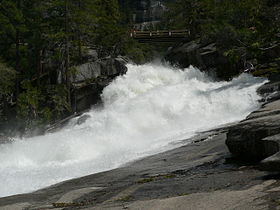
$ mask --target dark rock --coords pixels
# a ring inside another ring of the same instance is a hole
[[[263,54],[262,57],[270,59],[270,58],[274,58],[279,57],[280,53],[280,44],[276,43],[272,44],[271,45],[271,46],[265,48],[261,48]]]
[[[90,108],[92,105],[96,104],[101,100],[100,95],[101,94],[103,89],[106,85],[100,85],[96,82],[95,82],[87,84],[88,83],[81,83],[78,85],[74,85],[74,88],[72,92],[73,97],[72,98],[72,109],[76,112],[81,112],[85,110]]]
[[[155,1],[152,5],[151,3],[151,7],[149,11],[150,11],[149,18],[150,21],[161,20],[161,19],[166,11],[167,11],[167,8],[160,2],[162,1]]]
[[[13,140],[13,139],[5,135],[1,134],[0,135],[0,145],[3,144],[11,143]]]
[[[268,142],[267,146],[269,146],[269,148],[266,148],[272,151],[275,151],[273,155],[265,159],[261,162],[260,167],[262,170],[273,171],[280,171],[280,155],[279,148],[280,138],[280,134],[277,134],[277,135],[266,137],[268,138],[266,138],[262,140]]]
[[[256,170],[250,167],[242,167],[232,164],[224,164],[224,158],[228,156],[228,152],[224,144],[225,137],[225,133],[216,133],[210,141],[204,141],[197,143],[190,144],[162,153],[140,159],[124,166],[113,170],[66,181],[32,193],[0,198],[0,209],[54,209],[54,204],[63,205],[61,201],[65,202],[65,209],[157,209],[193,209],[208,209],[207,205],[214,208],[211,209],[230,209],[234,206],[238,209],[259,209],[259,203],[254,202],[255,200],[266,201],[263,194],[257,194],[261,191],[267,191],[273,187],[270,180],[267,185],[260,177],[268,176],[267,172]],[[199,205],[194,205],[192,201],[177,208],[177,203],[182,201],[176,200],[176,204],[172,201],[170,206],[166,207],[166,205],[156,206],[145,205],[131,206],[130,204],[135,201],[146,202],[165,202],[164,199],[179,198],[187,199],[190,195],[196,203],[203,203],[205,208],[198,208]],[[225,206],[221,205],[213,206],[213,202],[218,204],[217,199],[224,193],[230,193],[222,197],[228,199]],[[248,200],[252,202],[245,206],[240,206],[239,202],[243,201],[247,204]],[[232,202],[232,197],[238,194],[239,199]],[[71,204],[81,204],[81,206],[71,206]],[[272,202],[270,196],[272,193],[268,196],[268,201]],[[274,192],[276,201],[278,194]],[[218,196],[211,197],[211,195],[215,195],[219,192]],[[193,142],[190,138],[187,142]],[[97,186],[102,188],[95,190]],[[277,187],[277,183],[273,186]]]
[[[199,52],[204,69],[208,68],[215,68],[216,66],[217,59],[219,59],[219,56],[215,42],[200,49]]]
[[[180,46],[174,48],[170,48],[165,57],[166,60],[173,64],[179,65],[180,66],[184,68],[189,66],[190,65],[199,66],[204,65],[201,63],[201,59],[199,59],[198,50],[200,48],[200,44],[195,41],[191,41]]]
[[[103,59],[100,61],[99,62],[101,66],[101,74],[102,76],[106,76],[113,77],[117,75],[121,75],[127,72],[127,68],[125,65],[125,60],[124,60],[120,57],[116,58],[118,59],[112,58],[107,58]]]
[[[88,49],[86,55],[85,56],[88,61],[93,62],[97,60],[98,60],[98,54],[97,50],[93,49]]]
[[[228,59],[224,56],[222,52],[219,51],[215,43],[204,42],[199,40],[194,40],[196,41],[191,41],[187,43],[180,44],[180,45],[169,49],[164,59],[174,65],[176,65],[182,68],[186,68],[192,65],[198,68],[203,71],[214,70],[216,71],[217,76],[223,79],[228,79],[237,73],[238,69],[236,65],[232,65]]]
[[[91,107],[91,106],[100,102],[100,95],[102,92],[103,88],[107,86],[114,78],[127,72],[127,67],[124,65],[127,63],[127,59],[122,57],[113,58],[107,57],[94,62],[90,62],[76,67],[77,71],[75,75],[72,79],[72,83],[73,88],[72,93],[72,109],[76,112],[80,112]]]
[[[138,23],[145,23],[145,22],[149,23],[155,21],[160,21],[163,16],[164,12],[168,11],[167,10],[166,6],[164,6],[164,1],[146,0],[139,0],[138,2],[137,0],[136,6],[135,8],[131,8],[133,12],[132,16],[133,18],[133,22]],[[125,3],[121,3],[121,7],[125,7]]]
[[[126,65],[125,67],[126,61],[124,58],[120,57],[116,58],[112,58],[108,57],[94,62],[89,62],[76,67],[76,71],[73,77],[72,78],[72,82],[74,83],[78,83],[83,82],[87,80],[92,80],[96,79],[101,76],[109,77],[113,77],[115,76],[124,74],[127,70],[127,69]]]
[[[277,82],[269,82],[263,85],[259,88],[258,88],[257,92],[262,95],[269,94],[279,91],[280,91],[280,81],[275,81]]]
[[[280,63],[279,65],[277,58],[275,61],[261,64],[262,65],[257,65],[255,69],[253,71],[253,75],[256,76],[266,77],[270,79],[269,80],[273,82],[278,81],[280,81]],[[269,60],[271,57],[267,58],[264,59]]]
[[[231,153],[237,156],[242,157],[247,159],[260,160],[264,159],[274,154],[279,151],[279,145],[278,141],[275,141],[275,137],[274,135],[280,134],[280,100],[276,100],[263,106],[262,108],[248,116],[247,119],[237,125],[230,128],[227,137],[226,144]],[[274,137],[268,137],[273,135]]]
[[[88,118],[89,120],[90,116],[91,115],[82,115],[82,116],[78,118],[77,123],[79,125],[80,125],[86,122]]]
[[[57,132],[59,131],[69,123],[69,121],[73,119],[74,118],[79,116],[79,114],[75,113],[71,115],[51,125],[49,125],[44,129],[44,133],[52,133]]]
[[[279,80],[275,82],[273,81],[271,81],[261,86],[257,91],[259,94],[263,96],[263,102],[272,102],[280,99],[280,82]]]
[[[271,94],[269,94],[266,98],[266,102],[271,102],[277,100],[279,100],[280,98],[280,92],[278,91],[276,92],[275,92]]]
[[[101,64],[98,62],[89,62],[76,67],[76,72],[73,77],[72,80],[72,82],[78,83],[81,82],[86,81],[84,80],[94,79],[100,76],[101,76]]]
[[[272,82],[276,82],[280,81],[280,63],[279,66],[278,73],[271,75],[268,76],[268,79]]]

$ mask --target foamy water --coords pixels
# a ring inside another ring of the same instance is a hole
[[[0,145],[0,197],[16,194],[30,192],[65,180],[115,168],[125,163],[150,154],[154,154],[172,148],[177,139],[192,137],[196,132],[203,131],[223,124],[242,120],[251,112],[255,110],[260,106],[258,102],[260,98],[255,90],[264,83],[264,79],[256,78],[244,73],[230,82],[215,82],[205,74],[191,67],[182,71],[168,66],[149,64],[138,66],[128,64],[128,74],[119,77],[103,90],[102,98],[104,103],[104,108],[94,109],[85,114],[90,116],[84,124],[76,125],[77,119],[73,119],[67,127],[58,132],[28,139],[17,139],[13,144]]]

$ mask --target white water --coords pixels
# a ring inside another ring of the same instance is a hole
[[[257,100],[261,98],[256,94],[256,89],[265,81],[245,74],[242,75],[230,82],[214,82],[204,74],[191,67],[183,71],[173,69],[167,66],[147,64],[142,66],[128,65],[129,70],[126,75],[119,77],[104,90],[103,95],[104,108],[94,109],[87,113],[90,117],[84,124],[76,125],[76,118],[70,124],[60,132],[27,139],[19,139],[12,144],[0,145],[0,196],[5,196],[33,191],[61,181],[85,175],[115,168],[130,161],[146,155],[155,153],[172,148],[172,142],[192,136],[197,132],[218,126],[223,124],[241,120],[260,106]]]

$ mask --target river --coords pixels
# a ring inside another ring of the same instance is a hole
[[[255,78],[247,74],[243,74],[229,82],[217,82],[207,75],[192,67],[182,70],[164,64],[153,64],[137,65],[128,64],[128,72],[124,75],[117,78],[103,90],[102,97],[104,106],[92,108],[89,112],[83,114],[89,116],[84,124],[77,124],[78,118],[71,120],[68,125],[58,132],[30,138],[17,139],[11,144],[0,145],[0,197],[29,192],[66,180],[119,167],[124,164],[142,157],[171,149],[179,145],[178,140],[186,139],[194,135],[198,132],[207,130],[225,124],[242,120],[250,113],[260,107],[259,98],[256,91],[266,80],[259,78]]]

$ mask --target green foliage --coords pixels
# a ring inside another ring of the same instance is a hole
[[[128,41],[125,42],[123,48],[123,54],[128,56],[129,58],[135,62],[135,63],[140,64],[144,63],[153,59],[153,46],[146,44],[139,44],[138,42],[128,38]]]
[[[261,0],[244,0],[240,1],[234,0],[178,0],[169,4],[169,11],[164,20],[164,27],[176,29],[190,29],[192,38],[199,38],[207,43],[211,42],[215,42],[219,50],[227,57],[231,64],[238,65],[243,65],[248,60],[257,58],[259,60],[266,60],[271,58],[263,58],[263,51],[260,49],[270,47],[270,43],[275,43],[279,42],[280,15],[279,14],[280,5],[279,1]]]
[[[7,120],[7,110],[6,110],[8,105],[11,105],[13,98],[13,93],[15,89],[16,71],[3,63],[0,62],[0,117],[1,121],[0,124],[4,122],[3,121]]]
[[[18,117],[26,121],[27,127],[37,123],[48,123],[61,118],[67,113],[71,113],[71,86],[70,82],[71,74],[76,74],[73,67],[83,62],[83,48],[93,48],[98,50],[101,56],[106,56],[110,54],[118,53],[118,49],[123,48],[123,36],[125,32],[124,26],[120,27],[120,14],[117,0],[4,0],[0,0],[0,56],[12,69],[0,63],[0,111],[2,111],[11,97],[17,96],[17,111]],[[60,74],[62,84],[58,84],[57,78]]]
[[[49,107],[52,107],[52,111],[51,112],[54,120],[59,119],[67,112],[71,112],[71,106],[68,102],[67,104],[67,90],[65,86],[63,85],[54,85],[48,87],[47,92],[49,100]]]
[[[103,47],[108,49],[116,44],[118,40],[120,31],[119,30],[118,23],[120,19],[120,15],[118,7],[118,3],[117,0],[96,0],[95,9],[97,18],[96,27],[95,29],[96,35],[95,39],[97,43]]]
[[[14,91],[16,75],[16,71],[13,69],[2,63],[0,63],[0,96],[6,96],[13,93]]]
[[[22,88],[25,90],[18,96],[17,101],[17,111],[19,118],[26,119],[27,119],[26,124],[28,126],[32,126],[34,121],[35,122],[39,122],[43,111],[40,106],[44,101],[44,98],[40,91],[37,87],[33,87],[30,81],[23,81],[22,84]]]
[[[37,87],[33,86],[31,82],[26,80],[22,82],[22,88],[25,90],[17,97],[17,108],[18,118],[26,120],[26,126],[30,128],[35,125],[48,123],[59,119],[67,113],[71,112],[71,106],[67,102],[67,88],[63,85],[53,85],[43,88],[47,91],[42,90]]]
[[[56,68],[61,71],[66,81],[66,60],[70,66],[75,65],[81,61],[81,50],[83,46],[90,46],[98,48],[102,53],[107,55],[111,53],[119,42],[122,35],[122,31],[119,26],[120,16],[117,0],[35,0],[18,0],[14,1],[6,0],[2,0],[0,6],[0,55],[21,74],[22,79],[30,79],[39,72],[43,70],[37,65],[44,59],[56,64]]]
[[[271,67],[272,68],[260,69],[256,71],[252,73],[254,74],[252,75],[256,76],[267,77],[273,75],[278,74],[280,73],[280,69],[279,68],[275,68]]]
[[[230,64],[234,64],[238,63],[242,56],[241,50],[242,51],[240,48],[233,48],[231,49],[230,49],[226,51],[223,53],[225,57],[229,58],[227,59],[232,63]]]

